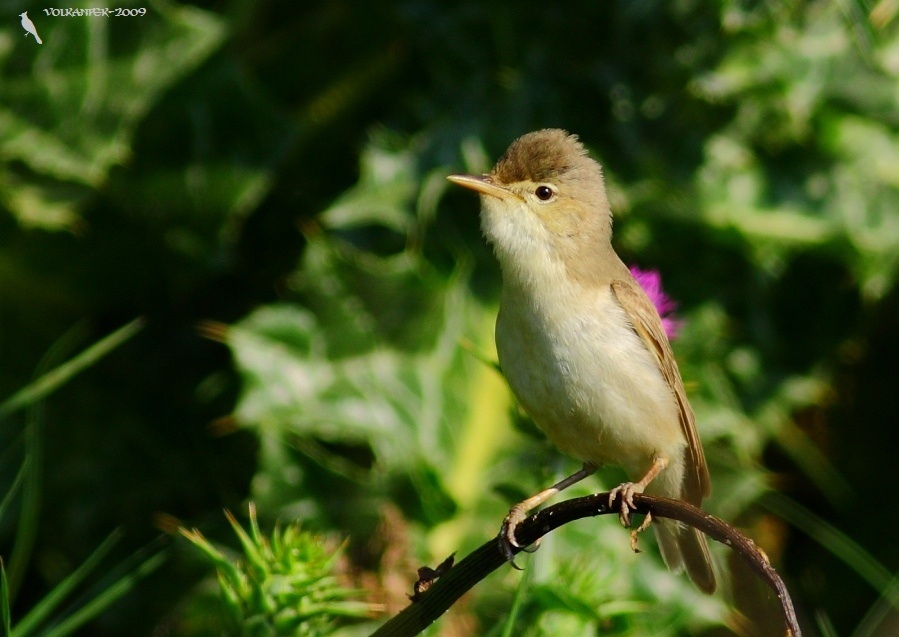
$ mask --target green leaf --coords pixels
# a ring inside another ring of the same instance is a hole
[[[899,610],[899,591],[894,584],[893,574],[859,543],[838,528],[783,494],[770,493],[761,500],[761,504],[820,544],[854,571],[880,594],[888,598],[894,609]]]
[[[55,391],[75,376],[96,363],[117,347],[126,342],[142,329],[144,323],[143,319],[135,319],[97,342],[67,362],[44,374],[36,380],[20,390],[0,404],[0,421],[21,409],[35,404]]]
[[[158,552],[142,562],[128,574],[118,578],[101,592],[62,621],[43,633],[44,637],[66,637],[72,634],[88,622],[93,619],[122,597],[134,591],[139,581],[152,573],[160,567],[167,558],[165,552]]]
[[[68,596],[98,567],[100,563],[120,540],[122,535],[122,531],[116,531],[95,549],[91,555],[49,593],[44,597],[16,624],[14,637],[25,637],[38,629],[65,601]]]
[[[0,558],[0,622],[2,622],[3,632],[3,637],[11,637],[12,633],[11,628],[10,593],[6,574],[6,570],[2,558]]]
[[[0,106],[0,162],[0,176],[8,188],[4,203],[23,223],[54,229],[73,226],[78,218],[77,206],[91,190],[101,187],[111,167],[125,162],[130,157],[132,137],[137,125],[163,92],[195,68],[224,40],[224,24],[211,13],[161,0],[149,0],[144,16],[122,19],[103,18],[55,19],[32,15],[46,43],[17,66],[5,65],[6,73],[2,78],[4,99]],[[23,70],[11,75],[14,68]]]
[[[414,218],[409,205],[417,188],[415,156],[412,149],[401,145],[400,140],[393,140],[383,133],[376,137],[363,151],[360,157],[360,178],[357,184],[336,200],[319,218],[327,227],[347,229],[372,225],[382,225],[398,233],[405,234],[409,231]]]

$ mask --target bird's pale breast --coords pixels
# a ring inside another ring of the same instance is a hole
[[[662,377],[655,360],[633,329],[608,286],[598,286],[587,293],[580,287],[577,294],[558,285],[550,288],[549,298],[536,299],[518,289],[504,288],[497,325],[496,339],[501,368],[519,402],[555,445],[570,456],[600,464],[610,463],[623,466],[631,476],[642,476],[656,454],[680,460],[686,444],[680,425],[677,407],[671,390]],[[675,482],[673,495],[680,491]]]

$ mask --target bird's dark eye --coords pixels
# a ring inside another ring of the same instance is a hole
[[[539,200],[543,201],[547,201],[553,197],[554,191],[550,187],[543,185],[536,187],[535,194]]]

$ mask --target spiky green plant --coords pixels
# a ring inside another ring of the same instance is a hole
[[[370,615],[373,605],[348,599],[359,592],[342,586],[334,572],[342,553],[342,547],[334,548],[322,537],[306,531],[296,522],[283,528],[276,526],[269,537],[263,536],[258,523],[255,507],[251,504],[249,508],[249,533],[244,529],[230,512],[225,513],[239,540],[244,554],[238,559],[231,559],[206,539],[198,530],[181,528],[179,532],[212,561],[218,572],[218,580],[225,607],[231,612],[239,634],[256,637],[288,635],[295,636],[320,636],[332,633],[341,618],[362,618]]]

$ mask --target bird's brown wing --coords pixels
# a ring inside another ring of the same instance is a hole
[[[611,283],[613,294],[627,314],[636,333],[640,336],[647,348],[656,358],[660,371],[674,393],[678,406],[682,430],[688,443],[686,468],[683,499],[699,507],[703,498],[710,494],[710,480],[703,450],[696,428],[694,414],[688,401],[676,361],[657,311],[651,301],[635,281],[616,280]]]

